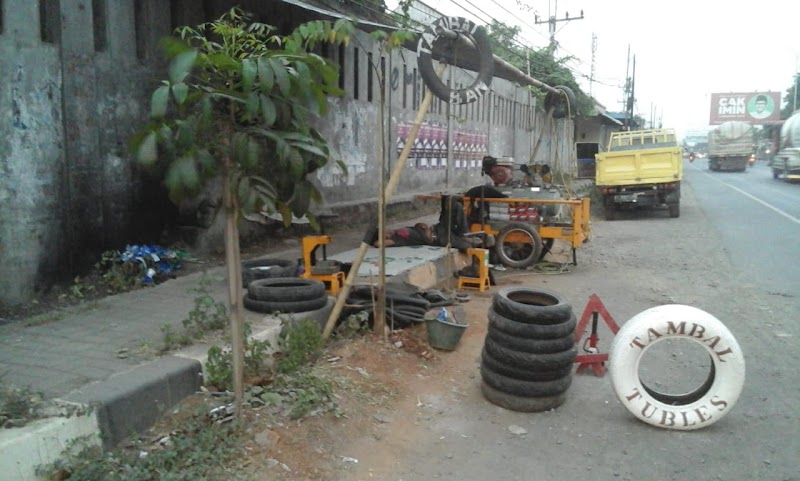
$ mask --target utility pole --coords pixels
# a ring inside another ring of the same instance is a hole
[[[624,126],[625,130],[630,130],[630,122],[628,116],[628,103],[630,96],[631,79],[630,78],[630,46],[629,44],[626,65],[626,72],[625,83],[623,89],[623,94],[624,92],[622,103],[624,107],[625,117],[624,122]]]
[[[589,92],[590,96],[592,96],[593,83],[594,79],[595,71],[596,58],[597,42],[597,36],[594,32],[592,35],[592,56],[590,76],[589,81],[590,81]]]
[[[557,18],[557,0],[555,3],[555,13],[549,16],[548,20],[540,20],[538,14],[535,14],[535,23],[536,25],[547,23],[549,27],[550,41],[548,49],[551,55],[553,54],[556,48],[557,44],[555,40],[556,26],[557,22],[561,22],[573,20],[584,19],[584,14],[582,9],[579,17],[570,17],[568,12],[565,12],[564,18]]]
[[[630,82],[630,94],[627,101],[627,114],[626,116],[628,120],[628,130],[631,130],[630,125],[633,119],[634,106],[635,102],[635,77],[636,57],[634,54],[633,61],[632,72]]]

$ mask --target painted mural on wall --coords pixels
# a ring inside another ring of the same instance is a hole
[[[408,160],[409,166],[419,170],[438,169],[447,169],[448,141],[447,125],[439,122],[424,122],[421,127],[412,147]],[[458,169],[480,169],[481,160],[487,153],[488,137],[486,133],[477,130],[455,129],[452,137],[453,145],[453,168]],[[408,136],[412,123],[402,122],[397,124],[397,142],[396,146],[398,157],[408,141]]]

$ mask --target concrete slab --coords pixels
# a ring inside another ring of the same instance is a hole
[[[387,276],[396,276],[417,267],[444,259],[447,255],[448,251],[446,247],[425,246],[386,247],[385,271]],[[358,277],[377,277],[379,273],[380,250],[370,246],[359,268]],[[352,249],[329,257],[331,259],[346,263],[352,263],[359,249]]]

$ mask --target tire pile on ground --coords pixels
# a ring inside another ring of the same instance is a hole
[[[296,277],[297,262],[278,259],[261,259],[242,262],[242,281],[248,292],[243,299],[243,304],[246,309],[261,313],[291,313],[312,311],[323,308],[327,303],[328,299],[324,283],[315,279],[304,279]]]
[[[255,259],[241,262],[242,282],[243,288],[248,288],[249,284],[255,280],[271,278],[285,278],[297,276],[298,263],[295,261],[271,258]]]
[[[426,291],[412,290],[397,286],[386,286],[385,290],[386,294],[385,319],[388,325],[395,328],[406,328],[415,324],[424,323],[426,312],[434,308],[454,305],[457,301],[443,295],[440,291],[433,289]],[[374,304],[378,294],[376,286],[366,285],[356,285],[351,289],[346,302],[345,316],[362,311],[370,313],[371,322],[374,309]]]
[[[495,293],[492,304],[488,312],[488,331],[483,348],[480,368],[482,380],[481,390],[487,400],[506,409],[524,412],[541,412],[560,406],[566,400],[566,393],[572,382],[572,368],[577,352],[574,335],[577,320],[570,305],[553,292],[522,287],[508,287]]]

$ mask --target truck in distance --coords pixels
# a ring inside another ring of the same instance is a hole
[[[596,189],[603,201],[606,220],[615,220],[620,209],[667,207],[670,217],[677,218],[680,214],[680,184],[682,177],[682,155],[674,129],[657,129],[653,130],[623,131],[611,133],[607,151],[596,154]]]

